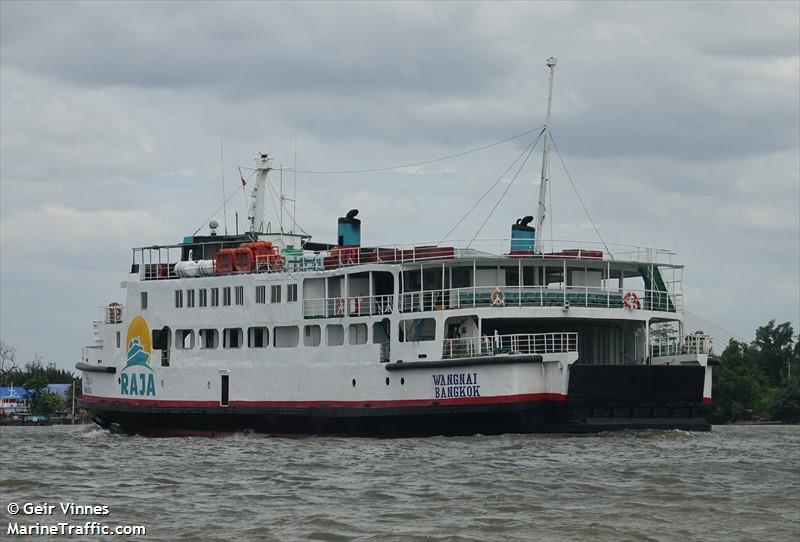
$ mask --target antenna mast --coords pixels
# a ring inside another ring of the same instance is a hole
[[[223,201],[224,223],[224,231],[226,236],[228,234],[227,227],[227,211],[226,206],[227,200],[225,192],[224,166],[223,143],[222,136],[220,133],[220,156],[221,178]]]
[[[546,213],[546,202],[547,184],[549,181],[549,131],[551,111],[554,70],[558,60],[554,57],[550,57],[545,61],[550,71],[546,118],[543,133],[543,153],[537,212],[536,225],[535,252],[542,253],[542,229],[544,224]]]
[[[257,233],[263,233],[265,221],[264,212],[264,193],[266,190],[267,177],[268,173],[272,168],[272,160],[266,152],[261,152],[256,160],[256,168],[257,174],[255,184],[251,193],[251,201],[248,219],[250,223],[250,232]]]

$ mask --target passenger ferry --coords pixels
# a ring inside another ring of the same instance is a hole
[[[362,223],[355,208],[338,219],[335,243],[314,242],[308,235],[266,232],[263,200],[273,160],[264,152],[257,157],[248,232],[225,236],[213,220],[205,234],[185,237],[181,243],[134,248],[131,268],[123,284],[127,301],[102,307],[102,317],[93,323],[95,342],[82,349],[83,397],[80,403],[100,425],[148,435],[214,434],[249,430],[273,434],[328,434],[386,436],[492,434],[507,432],[594,431],[624,428],[675,428],[707,431],[706,411],[711,402],[712,364],[709,336],[685,333],[681,269],[668,250],[599,243],[545,241],[537,235],[544,223],[550,101],[549,97],[536,224],[531,215],[511,222],[509,240],[362,247]],[[551,96],[554,59],[549,59]]]

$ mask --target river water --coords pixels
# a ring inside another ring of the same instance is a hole
[[[722,541],[800,541],[800,426],[717,426],[709,434],[674,431],[631,431],[590,435],[518,435],[384,440],[316,437],[292,439],[243,434],[220,439],[194,438],[155,439],[115,435],[92,426],[0,427],[2,526],[0,539],[18,539],[8,535],[8,523],[20,525],[99,522],[105,525],[145,525],[148,534],[134,539],[176,541],[278,540],[367,541],[577,541]],[[109,513],[101,516],[64,515],[57,506],[51,515],[8,514],[8,504],[43,503],[105,504]],[[74,536],[65,539],[111,539]]]

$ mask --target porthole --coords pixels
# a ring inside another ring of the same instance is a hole
[[[352,379],[352,386],[355,387],[356,387],[356,379]]]
[[[163,378],[161,381],[161,387],[164,388],[164,383],[165,385]]]
[[[404,377],[401,377],[401,382],[400,380],[401,385],[404,385]]]
[[[385,382],[387,386],[390,384],[390,380],[389,377],[386,377]]]
[[[122,383],[121,382],[121,380],[119,376],[117,380],[118,384]]]
[[[210,391],[211,388],[211,384],[209,380],[207,383],[207,387]]]

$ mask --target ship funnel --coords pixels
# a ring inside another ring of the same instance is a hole
[[[511,254],[524,254],[533,253],[535,244],[535,228],[529,225],[533,220],[533,216],[525,216],[512,225],[511,240]]]
[[[338,219],[338,246],[361,246],[361,221],[357,218],[355,218],[358,213],[358,209],[352,209],[345,216]]]

